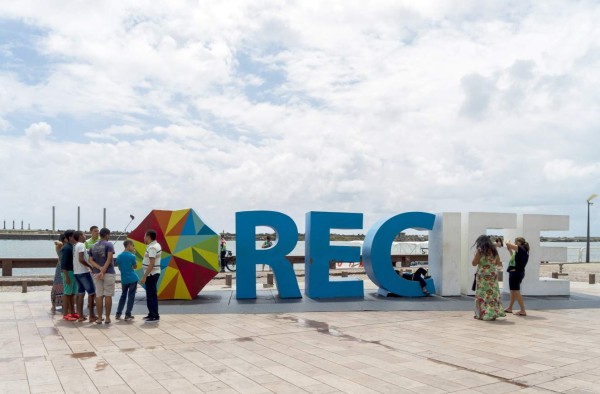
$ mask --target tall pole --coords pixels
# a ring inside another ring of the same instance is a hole
[[[103,208],[103,227],[106,228],[106,208]]]
[[[586,249],[586,263],[590,263],[590,206],[593,205],[592,200],[597,197],[597,194],[592,194],[587,200],[587,228]]]
[[[52,231],[54,232],[56,231],[55,224],[55,206],[52,206]]]
[[[77,231],[80,231],[80,206],[78,206],[77,209]]]
[[[587,201],[587,228],[586,249],[586,263],[589,263],[590,257],[590,205],[593,204],[589,201]]]

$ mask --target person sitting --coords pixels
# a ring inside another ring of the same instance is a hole
[[[429,277],[428,273],[424,268],[420,267],[414,273],[406,272],[402,273],[402,277],[405,279],[413,281],[419,281],[423,292],[426,295],[430,295],[429,291],[427,289],[427,285],[425,279]]]
[[[261,247],[262,249],[266,249],[272,247],[273,245],[270,235],[267,235],[265,240]],[[262,271],[264,271],[265,265],[264,263],[262,266]]]

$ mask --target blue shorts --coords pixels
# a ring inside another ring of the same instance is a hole
[[[75,278],[77,282],[78,286],[78,294],[84,294],[87,292],[88,295],[95,295],[95,287],[90,273],[88,271],[87,273],[75,274]]]

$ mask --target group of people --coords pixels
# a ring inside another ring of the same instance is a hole
[[[145,234],[146,249],[142,263],[143,273],[139,278],[135,271],[137,265],[133,240],[123,241],[124,251],[114,259],[115,250],[113,243],[109,241],[110,230],[106,228],[99,229],[93,225],[90,229],[91,238],[87,239],[82,231],[66,230],[55,243],[56,252],[59,260],[56,269],[53,288],[51,293],[52,305],[52,312],[56,312],[56,308],[62,307],[63,320],[107,324],[111,324],[112,298],[114,296],[116,279],[115,265],[119,268],[121,275],[121,283],[122,293],[118,303],[115,319],[120,320],[125,309],[124,320],[128,321],[134,319],[132,312],[138,283],[145,285],[148,311],[148,315],[142,319],[151,322],[159,322],[157,285],[160,274],[161,246],[156,240],[158,234],[153,230],[148,230]],[[87,292],[89,317],[84,314],[84,300]]]
[[[69,230],[65,231],[55,243],[59,262],[56,269],[54,284],[51,295],[53,313],[60,306],[63,310],[63,319],[69,321],[83,321],[88,320],[97,324],[111,324],[112,297],[115,291],[115,264],[120,269],[122,293],[118,305],[115,317],[119,321],[125,308],[124,320],[133,320],[132,310],[138,283],[145,285],[148,313],[143,319],[150,322],[159,322],[157,285],[160,274],[161,246],[156,240],[157,235],[154,230],[148,230],[145,235],[146,249],[142,264],[144,273],[140,278],[134,271],[136,267],[135,249],[132,241],[126,240],[123,244],[125,250],[114,260],[114,246],[109,240],[110,230],[106,228],[99,229],[94,225],[90,229],[91,238],[86,240],[84,232]],[[506,246],[511,255],[508,266],[510,297],[509,305],[505,310],[501,302],[497,271],[503,269],[497,248],[504,246],[501,239],[492,240],[489,235],[480,235],[474,245],[476,252],[471,264],[478,268],[475,277],[475,318],[481,320],[494,320],[499,317],[505,317],[507,313],[512,313],[515,302],[520,306],[520,310],[514,313],[520,316],[526,316],[525,304],[520,290],[529,256],[529,245],[523,237],[517,237],[514,243],[507,241]],[[429,296],[424,279],[428,277],[425,270],[421,269],[405,278],[420,282],[424,294]],[[84,315],[83,306],[86,292],[88,296],[88,305],[89,317]],[[226,253],[226,243],[223,236],[220,243],[221,258]],[[261,248],[268,248],[272,246],[271,240],[269,236]]]
[[[494,320],[499,317],[505,317],[507,313],[512,313],[515,302],[519,304],[520,310],[514,314],[521,316],[527,316],[525,305],[520,290],[521,283],[525,275],[525,269],[529,256],[529,245],[523,237],[517,237],[513,243],[508,241],[504,244],[511,255],[507,271],[509,275],[510,299],[508,308],[504,309],[501,302],[498,280],[498,270],[502,270],[502,265],[497,248],[504,246],[501,239],[492,240],[489,235],[480,235],[475,242],[476,253],[471,264],[477,267],[475,289],[475,319],[484,320]]]

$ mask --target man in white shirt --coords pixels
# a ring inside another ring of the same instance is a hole
[[[95,301],[95,289],[91,274],[90,273],[91,267],[88,262],[88,253],[85,242],[86,238],[83,232],[77,230],[74,234],[74,238],[77,242],[75,245],[73,252],[73,269],[75,278],[78,285],[78,293],[76,297],[76,312],[79,316],[78,321],[81,322],[87,320],[83,312],[84,296],[87,291],[88,297],[89,322],[94,322],[97,318],[94,311]]]
[[[143,277],[140,280],[140,284],[145,284],[148,311],[148,315],[142,319],[148,322],[158,322],[160,318],[158,311],[157,283],[161,272],[161,253],[162,249],[159,243],[156,241],[157,235],[156,231],[152,230],[148,230],[145,235],[145,243],[148,245],[142,263],[144,271]]]

